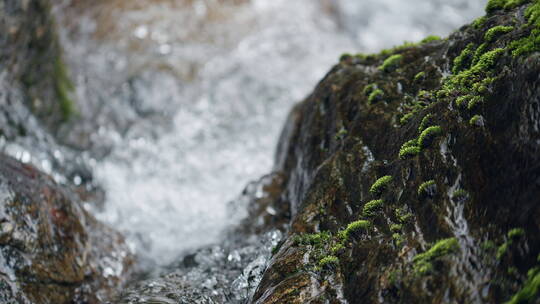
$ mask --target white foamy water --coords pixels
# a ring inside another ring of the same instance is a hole
[[[77,79],[77,95],[82,106],[100,127],[90,138],[98,148],[103,143],[111,152],[103,159],[95,162],[96,177],[107,193],[105,208],[96,212],[98,217],[125,233],[139,255],[159,264],[167,263],[184,251],[217,241],[222,230],[240,218],[227,216],[226,203],[236,197],[248,182],[270,171],[279,133],[290,108],[308,94],[343,53],[372,51],[409,41],[417,41],[430,34],[445,35],[481,14],[486,1],[450,0],[443,1],[355,0],[328,1],[300,0],[258,0],[229,4],[208,0],[195,0],[186,5],[177,4],[185,1],[139,1],[136,6],[123,10],[107,20],[117,26],[104,25],[102,11],[108,10],[106,2],[96,3],[97,10],[84,10],[77,17],[79,35],[75,38],[67,33],[63,36],[68,60]]]

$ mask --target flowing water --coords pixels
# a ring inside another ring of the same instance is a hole
[[[106,194],[104,205],[86,204],[100,219],[125,233],[133,249],[147,266],[168,264],[184,252],[219,241],[221,231],[240,220],[243,211],[231,216],[227,212],[227,203],[235,198],[247,183],[271,171],[275,146],[286,116],[292,106],[306,96],[343,53],[371,52],[407,41],[417,41],[430,34],[446,35],[459,26],[481,15],[486,1],[454,0],[341,0],[337,1],[293,0],[110,0],[88,1],[65,0],[57,2],[54,12],[57,17],[66,60],[76,87],[75,93],[81,118],[63,131],[62,143],[85,151],[83,155]]]

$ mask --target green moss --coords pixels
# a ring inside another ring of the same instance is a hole
[[[441,135],[442,133],[442,128],[439,126],[431,126],[422,131],[418,139],[418,147],[423,148],[427,147],[428,146],[428,142],[435,137]]]
[[[514,228],[510,230],[509,230],[507,234],[508,238],[513,239],[521,237],[525,235],[525,230],[521,228]]]
[[[413,214],[411,213],[409,213],[400,208],[397,208],[395,211],[395,215],[399,222],[402,223],[408,223],[413,216]]]
[[[422,275],[425,275],[433,271],[433,267],[432,262],[437,259],[452,253],[459,251],[460,247],[458,242],[456,238],[447,238],[439,241],[434,245],[427,251],[423,253],[416,255],[413,259],[415,273]]]
[[[330,250],[332,254],[336,254],[337,253],[346,247],[341,243],[340,242],[336,243],[336,244],[332,246]]]
[[[469,67],[472,62],[472,60],[474,56],[474,51],[475,47],[474,43],[469,43],[462,51],[454,60],[453,62],[452,73],[456,74],[465,69]]]
[[[506,4],[504,5],[504,9],[509,10],[507,9],[512,9],[518,6],[526,3],[530,1],[531,0],[506,0]]]
[[[458,189],[453,193],[452,198],[457,201],[463,200],[468,198],[469,197],[469,193],[466,190],[462,189]]]
[[[467,105],[467,109],[469,110],[473,110],[475,108],[480,104],[484,102],[484,98],[480,96],[473,96],[469,101]]]
[[[358,232],[364,230],[364,231],[368,230],[371,226],[371,222],[370,222],[366,220],[358,220],[348,224],[347,228],[339,233],[340,238],[345,241],[349,239],[352,233]]]
[[[424,116],[419,126],[418,131],[420,133],[425,130],[425,129],[428,125],[433,117],[433,115],[432,114],[428,114]]]
[[[535,303],[533,302],[538,299],[538,295],[540,291],[540,268],[536,267],[537,268],[530,269],[533,271],[529,271],[527,280],[521,290],[516,293],[507,303],[508,304]]]
[[[489,47],[489,44],[487,43],[482,43],[476,50],[473,58],[472,63],[475,64],[480,60],[481,56],[487,52]]]
[[[498,247],[496,255],[497,260],[499,260],[505,255],[508,250],[509,247],[511,243],[509,242],[505,242],[500,246]]]
[[[392,239],[393,239],[397,246],[401,246],[405,240],[404,236],[402,234],[398,233],[393,233],[392,235]]]
[[[332,236],[330,233],[325,231],[326,232],[322,232],[313,234],[306,234],[296,235],[293,239],[294,243],[298,244],[299,245],[304,245],[321,246],[325,243],[331,240]]]
[[[483,26],[487,19],[484,15],[483,17],[480,17],[473,21],[472,26],[473,28],[478,29]]]
[[[426,73],[424,71],[420,71],[422,72],[417,73],[414,78],[414,81],[418,82],[424,80],[426,77]]]
[[[370,85],[366,85],[363,90],[363,94],[366,96],[369,96],[373,91],[377,89],[377,84],[368,84]]]
[[[470,119],[469,124],[475,126],[473,125],[478,125],[482,119],[482,116],[479,115],[475,115]]]
[[[536,1],[525,10],[525,16],[528,22],[527,26],[532,27],[530,33],[528,36],[515,41],[510,44],[508,48],[512,50],[512,56],[521,56],[531,54],[529,53],[540,51],[540,1]]]
[[[318,265],[322,268],[332,266],[336,266],[339,264],[339,260],[338,257],[331,255],[327,256],[326,256],[319,260],[319,261]]]
[[[400,118],[400,124],[403,125],[407,123],[414,115],[415,114],[411,112],[409,113],[408,113],[404,115]]]
[[[486,13],[490,14],[498,10],[501,10],[507,8],[512,8],[509,6],[507,7],[508,2],[515,2],[515,0],[489,0],[487,4],[485,9],[486,11]]]
[[[388,175],[380,178],[375,181],[370,188],[370,193],[377,195],[384,191],[392,180],[392,176]]]
[[[481,244],[481,248],[485,251],[491,251],[495,249],[496,248],[496,244],[494,242],[490,240],[486,240]]]
[[[348,59],[352,58],[352,55],[348,53],[345,53],[341,55],[339,59],[340,62],[350,60]]]
[[[423,195],[427,193],[427,189],[430,187],[434,186],[436,184],[434,180],[430,180],[425,182],[424,182],[419,186],[418,190],[418,194],[419,196]]]
[[[403,225],[401,224],[393,224],[390,226],[390,230],[393,232],[398,232],[402,230],[403,229]]]
[[[70,95],[74,88],[74,87],[68,75],[67,69],[60,56],[57,56],[54,66],[54,74],[55,79],[54,86],[55,90],[58,100],[60,111],[61,116],[63,121],[69,120],[75,113],[75,104]]]
[[[419,154],[421,151],[420,147],[416,146],[413,146],[403,147],[403,145],[399,152],[399,158],[404,159],[405,159],[408,157],[414,156]]]
[[[401,63],[403,58],[403,56],[399,54],[397,54],[389,57],[385,60],[381,66],[379,66],[379,70],[380,70],[384,72],[391,72],[398,68],[398,67]]]
[[[364,205],[363,210],[363,216],[366,217],[373,217],[377,211],[381,210],[384,203],[385,202],[381,199],[377,199],[379,200],[374,200],[370,201]]]
[[[484,38],[486,42],[492,42],[496,40],[499,37],[504,34],[511,32],[514,28],[513,26],[505,26],[499,25],[491,28],[485,33]]]
[[[436,35],[430,35],[428,36],[422,40],[421,39],[421,43],[427,43],[429,42],[441,40],[441,37]]]
[[[368,98],[368,102],[371,104],[372,104],[378,101],[382,100],[383,96],[384,96],[384,92],[380,89],[376,89],[370,93]]]

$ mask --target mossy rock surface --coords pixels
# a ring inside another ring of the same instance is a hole
[[[466,25],[446,39],[429,39],[419,44],[410,44],[371,55],[349,55],[334,66],[306,100],[296,106],[290,115],[279,144],[276,167],[284,179],[280,202],[287,205],[291,215],[290,236],[323,233],[328,237],[320,247],[286,240],[276,253],[253,299],[253,303],[276,303],[277,299],[286,299],[291,303],[337,303],[345,300],[351,303],[500,303],[508,302],[540,303],[537,289],[540,243],[540,56],[533,46],[526,52],[515,52],[516,42],[526,37],[535,38],[536,23],[529,20],[537,15],[528,8],[538,3],[527,1],[491,1],[487,15],[470,25]],[[370,220],[370,227],[345,238],[349,223]],[[364,216],[365,203],[384,200],[368,219]],[[375,180],[387,176],[393,177],[387,187],[370,191]],[[317,268],[321,256],[331,256],[335,267]],[[384,97],[376,102],[368,100],[375,89],[384,92]],[[348,131],[343,139],[334,136],[342,127]],[[505,252],[497,260],[497,249],[504,245]],[[312,283],[304,284],[308,276]]]
[[[0,32],[3,36],[0,40],[0,65],[6,69],[12,87],[18,87],[22,90],[24,103],[31,111],[52,133],[56,133],[62,124],[73,118],[76,113],[76,105],[73,100],[74,88],[62,54],[62,50],[59,41],[54,18],[51,13],[51,4],[49,0],[31,0],[27,1],[3,1],[0,18],[6,22],[0,22]]]

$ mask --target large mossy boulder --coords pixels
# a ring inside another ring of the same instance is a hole
[[[0,156],[0,303],[102,303],[115,294],[125,281],[130,270],[133,259],[128,248],[123,239],[118,233],[99,223],[86,212],[73,193],[56,184],[50,177],[29,166],[4,155]]]
[[[296,106],[290,115],[279,145],[276,166],[284,181],[280,201],[291,206],[292,220],[288,236],[277,250],[252,300],[256,303],[470,303],[540,303],[540,1],[491,0],[487,8],[487,15],[460,29],[445,39],[429,38],[419,44],[408,44],[373,55],[344,55],[306,100]]]

